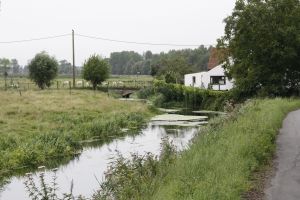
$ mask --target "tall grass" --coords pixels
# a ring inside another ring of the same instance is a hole
[[[143,168],[145,172],[158,172],[150,177],[147,175],[144,181],[139,174],[127,173],[123,171],[131,172],[130,167],[140,163],[135,160],[123,162],[117,162],[116,169],[111,171],[116,172],[115,176],[106,185],[114,184],[120,181],[131,184],[123,184],[122,187],[115,187],[109,190],[111,195],[109,199],[121,199],[186,200],[205,200],[227,200],[241,199],[243,194],[252,188],[251,177],[255,171],[266,165],[271,158],[275,148],[275,139],[283,120],[287,113],[300,107],[300,100],[292,99],[267,99],[263,100],[252,100],[247,102],[239,109],[230,114],[228,118],[217,118],[209,123],[211,124],[203,129],[200,133],[194,140],[189,149],[181,153],[177,158],[167,165],[157,164],[156,162],[165,162],[155,160],[155,169],[151,171],[147,165],[138,168]],[[96,199],[103,199],[99,194]],[[133,182],[140,178],[138,183]],[[129,191],[138,191],[133,194]],[[145,164],[149,163],[146,159]]]
[[[122,102],[108,97],[104,94],[90,91],[72,91],[71,96],[68,91],[62,90],[58,91],[49,90],[45,91],[30,91],[24,92],[21,97],[17,92],[9,91],[0,93],[0,177],[9,174],[13,171],[25,167],[33,167],[46,164],[52,160],[61,159],[69,159],[81,149],[81,140],[96,139],[105,142],[122,135],[127,134],[120,130],[123,128],[137,128],[151,115],[145,105],[134,102]]]
[[[241,199],[241,195],[252,187],[250,180],[251,174],[256,170],[266,164],[273,154],[275,147],[274,142],[279,129],[286,114],[291,111],[300,107],[300,101],[287,99],[275,99],[271,100],[254,100],[249,102],[238,111],[236,115],[220,123],[221,125],[211,127],[205,130],[194,142],[190,149],[182,154],[173,167],[169,169],[169,173],[161,185],[157,185],[157,190],[153,196],[148,198],[157,200],[161,199],[165,200],[188,199]]]
[[[93,196],[93,200],[123,199],[141,199],[145,196],[151,195],[149,188],[155,184],[154,179],[160,177],[160,178],[164,177],[167,172],[165,169],[175,161],[177,152],[175,146],[169,142],[168,138],[164,138],[162,144],[161,153],[159,157],[152,154],[148,153],[144,155],[132,154],[132,159],[126,159],[121,155],[113,162],[105,173],[105,181],[100,185],[101,187]]]

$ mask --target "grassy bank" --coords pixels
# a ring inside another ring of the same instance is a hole
[[[31,91],[23,92],[21,97],[17,91],[0,92],[0,176],[1,177],[10,173],[14,170],[25,166],[34,167],[39,165],[48,164],[51,160],[70,159],[82,146],[80,140],[96,139],[104,142],[123,135],[128,134],[121,131],[122,128],[137,128],[151,115],[145,105],[134,102],[126,102],[113,99],[104,94],[91,91],[72,91],[71,96],[67,90],[47,90],[43,91]]]
[[[150,165],[152,167],[143,166],[143,173],[128,178],[122,173],[119,178],[112,179],[114,182],[120,180],[127,183],[120,191],[111,191],[112,194],[119,197],[118,199],[137,199],[170,200],[197,199],[201,200],[206,199],[210,200],[214,199],[226,199],[230,200],[237,199],[241,199],[243,194],[251,189],[253,186],[251,181],[253,173],[266,165],[274,153],[276,136],[284,118],[287,113],[300,107],[300,100],[282,99],[267,99],[265,100],[252,100],[248,102],[238,110],[225,119],[220,118],[212,121],[210,125],[202,130],[188,150],[184,152],[173,161],[161,164]],[[145,181],[135,184],[135,176],[146,177]],[[95,199],[101,199],[101,195],[97,195]],[[133,161],[130,162],[124,161],[131,166]]]

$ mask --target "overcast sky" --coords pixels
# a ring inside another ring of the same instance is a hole
[[[223,19],[231,13],[236,0],[131,0],[24,0],[1,0],[0,23],[0,42],[37,38],[71,33],[72,28],[79,34],[129,41],[159,43],[165,43],[205,45],[216,44],[216,39],[223,35],[224,29]],[[26,64],[36,53],[44,50],[58,59],[63,59],[72,60],[71,41],[71,36],[67,36],[54,39],[30,42],[6,44],[0,44],[0,57],[17,58],[22,65]],[[88,56],[94,53],[100,54],[104,57],[108,57],[111,52],[126,50],[132,50],[141,53],[149,50],[156,53],[173,49],[180,49],[184,47],[156,46],[117,43],[105,41],[87,39],[89,38],[75,37],[76,59],[76,65],[81,65]]]

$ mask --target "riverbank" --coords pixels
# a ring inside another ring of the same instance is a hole
[[[128,135],[118,138],[106,143],[92,146],[85,146],[80,155],[65,164],[62,164],[57,167],[55,173],[57,177],[55,181],[59,189],[56,191],[56,195],[60,196],[64,193],[69,193],[70,191],[71,181],[73,184],[73,191],[74,199],[79,200],[78,196],[82,195],[86,197],[91,197],[102,181],[105,173],[114,160],[113,158],[118,158],[118,155],[122,155],[125,158],[130,158],[134,154],[138,154],[143,155],[146,151],[157,157],[160,153],[162,138],[168,137],[178,149],[184,148],[197,132],[199,127],[179,127],[175,130],[167,126],[156,125],[149,121],[139,132],[139,134],[132,135]],[[0,199],[3,200],[29,200],[35,198],[29,197],[30,194],[24,184],[28,180],[28,176],[25,175],[21,176],[15,176],[9,179],[9,183],[4,186],[2,191],[0,189]],[[43,173],[47,186],[52,187],[53,176],[54,174],[50,167],[45,169],[38,169],[31,171],[31,177],[37,186],[40,186],[40,175]],[[39,191],[42,193],[44,189]],[[44,198],[36,198],[40,200]]]
[[[254,100],[247,103],[236,113],[227,119],[212,128],[208,128],[203,134],[196,138],[194,143],[188,151],[184,152],[174,165],[169,169],[169,173],[166,177],[163,185],[157,186],[154,196],[149,199],[220,199],[240,199],[242,195],[253,187],[251,183],[251,177],[253,173],[265,166],[272,157],[275,147],[275,139],[284,118],[288,112],[300,107],[300,100],[276,99],[272,100]]]
[[[287,113],[300,107],[300,101],[295,99],[268,99],[264,100],[252,100],[247,102],[239,109],[232,113],[226,118],[218,118],[210,122],[210,125],[206,128],[195,138],[193,143],[190,148],[166,164],[155,164],[157,174],[152,175],[144,182],[140,183],[136,189],[139,193],[130,193],[132,196],[122,196],[122,199],[152,199],[158,200],[205,199],[239,199],[244,198],[245,194],[255,188],[253,177],[255,172],[259,171],[268,166],[274,152],[275,146],[275,140],[283,120]],[[123,195],[125,190],[129,189],[129,186],[120,191]]]
[[[18,92],[14,91],[1,92],[0,97],[1,104],[0,109],[0,177],[2,178],[15,173],[23,168],[28,168],[45,165],[54,167],[57,162],[70,160],[73,156],[79,152],[82,147],[82,141],[92,139],[101,142],[108,142],[117,137],[133,133],[120,130],[123,128],[137,129],[152,115],[145,104],[134,102],[130,102],[120,101],[109,97],[105,94],[91,91],[81,91],[77,90],[70,93],[66,90],[46,90],[44,91],[30,91],[22,92],[22,97]]]

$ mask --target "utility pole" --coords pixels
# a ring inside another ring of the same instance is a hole
[[[73,88],[75,88],[75,52],[74,37],[74,30],[72,30],[72,48],[73,62]]]

